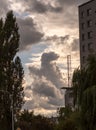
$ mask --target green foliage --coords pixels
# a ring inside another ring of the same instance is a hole
[[[50,119],[50,118],[45,117],[40,115],[34,115],[34,112],[33,111],[29,112],[28,110],[24,110],[19,116],[18,118],[17,127],[19,127],[23,130],[53,130],[53,126],[54,126]]]
[[[74,104],[74,105],[77,104],[75,105],[80,106],[82,101],[82,94],[84,93],[81,93],[85,90],[86,86],[86,71],[84,67],[82,70],[78,69],[75,70],[73,74],[72,84],[73,88]]]
[[[75,106],[78,106],[79,114],[80,112],[80,116],[81,122],[80,120],[81,125],[81,129],[84,130],[96,130],[95,120],[96,118],[96,56],[94,55],[90,55],[88,59],[88,64],[84,67],[86,68],[80,69],[78,69],[74,71],[72,83],[74,91],[74,102]]]
[[[14,115],[16,115],[20,110],[22,106],[23,102],[24,93],[23,89],[22,84],[24,73],[20,58],[15,56],[19,49],[19,36],[20,38],[18,31],[18,27],[16,22],[16,18],[14,16],[12,11],[9,11],[7,14],[5,21],[4,22],[1,18],[0,21],[0,94],[2,95],[0,99],[0,116],[1,114],[0,122],[0,126],[2,125],[2,128],[1,126],[2,130],[5,123],[6,125],[6,129],[4,128],[6,130],[10,129],[11,130],[11,121],[12,123],[11,114],[11,98],[13,98],[13,103]],[[3,125],[3,121],[4,123]]]
[[[59,121],[55,128],[55,130],[72,130],[70,129],[75,130],[80,130],[79,127],[80,129],[79,123],[80,125],[80,116],[78,111],[71,111],[73,110],[69,107],[67,107],[63,108],[65,107],[61,108],[57,111],[59,115],[58,116],[58,121]]]
[[[18,118],[19,121],[25,121],[31,123],[32,120],[34,116],[34,112],[33,111],[29,112],[28,110],[25,110],[21,112]]]
[[[66,107],[62,107],[57,110],[58,116],[58,120],[61,121],[69,117],[72,112],[71,108],[68,106]]]
[[[81,108],[81,117],[84,117],[80,119],[82,120],[82,128],[85,130],[89,130],[87,129],[91,130],[95,130],[96,128],[96,121],[95,123],[96,119],[96,86],[95,86],[88,88],[84,91],[83,96],[83,98]]]

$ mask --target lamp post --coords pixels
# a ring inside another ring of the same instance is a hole
[[[12,114],[12,130],[14,130],[14,117],[13,104],[13,94],[11,94],[7,91],[1,90],[0,91],[1,92],[9,94],[9,95],[11,102],[11,106],[10,106]]]

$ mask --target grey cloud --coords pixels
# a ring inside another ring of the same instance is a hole
[[[25,3],[22,3],[26,6],[27,3],[26,11],[33,12],[41,13],[41,14],[45,13],[49,11],[50,12],[57,12],[55,13],[61,12],[63,8],[60,6],[54,6],[50,3],[52,2],[46,4],[43,0],[43,3],[42,1],[34,0],[29,0],[26,2],[27,1],[22,1]]]
[[[61,106],[61,103],[62,105],[64,101],[62,100],[63,98],[62,96],[62,99],[49,97],[49,99],[48,103],[55,106]]]
[[[49,82],[51,81],[46,80],[41,78],[40,81],[38,78],[37,82],[35,79],[35,83],[34,81],[33,86],[36,86],[32,88],[34,89],[32,89],[33,91],[34,92],[40,95],[47,96],[45,97],[50,97],[57,98],[57,96],[60,95],[59,91],[52,83]],[[58,94],[58,93],[59,93],[59,94]]]
[[[36,25],[33,20],[32,18],[20,19],[21,18],[17,19],[17,21],[19,25],[20,37],[21,39],[20,50],[23,50],[28,48],[33,44],[37,43],[41,40],[44,35],[43,33],[38,30],[37,31]]]
[[[25,97],[27,98],[31,98],[32,94],[32,92],[31,88],[32,90],[31,86],[30,89],[28,88],[29,86],[25,87],[29,89],[25,89],[24,92],[25,90]]]
[[[28,86],[24,89],[27,90],[31,90],[31,86]]]
[[[29,6],[28,10],[30,11],[34,11],[40,13],[45,13],[49,11],[50,12],[56,12],[54,13],[62,12],[65,5],[66,8],[66,6],[70,6],[71,4],[71,6],[75,4],[76,3],[75,0],[56,0],[55,3],[59,3],[57,7],[56,5],[58,4],[55,4],[55,6],[53,6],[51,1],[46,4],[43,0],[43,2],[40,0],[41,1],[35,0],[28,0],[27,3],[28,4],[29,2]]]
[[[32,76],[36,75],[40,77],[42,76],[46,77],[46,79],[52,82],[55,86],[59,88],[61,85],[62,87],[63,82],[62,81],[62,76],[60,71],[58,67],[55,62],[52,61],[59,59],[58,58],[60,57],[58,55],[53,52],[48,52],[50,53],[43,53],[41,59],[41,68],[40,69],[33,67],[29,67],[29,70],[31,74],[32,72]]]
[[[47,102],[42,101],[41,103],[40,101],[40,107],[47,110],[52,110],[56,109],[56,108],[55,104],[54,106],[50,104]]]
[[[39,13],[44,13],[48,11],[46,10],[48,10],[44,4],[39,1],[35,0],[33,2],[33,6],[32,10],[35,11]]]
[[[40,1],[36,0],[29,0],[25,1],[23,0],[24,4],[25,5],[22,5],[26,7],[26,11],[29,11],[31,14],[33,11],[38,18],[37,17],[38,21],[41,21],[42,23],[39,23],[44,29],[46,25],[49,30],[52,26],[52,28],[56,25],[57,28],[59,24],[60,28],[62,25],[62,29],[65,25],[66,28],[68,25],[68,28],[73,28],[71,29],[77,28],[78,25],[76,24],[78,23],[77,20],[78,19],[77,14],[78,10],[77,9],[76,1],[74,0],[54,0],[55,5],[54,3],[53,5],[51,0],[50,2],[46,4],[46,0],[45,2],[41,0]],[[47,20],[49,21],[43,21],[43,23],[42,20],[40,19],[45,18],[46,18],[47,15]],[[40,15],[40,17],[38,17],[38,13],[39,14],[42,14],[42,16]],[[59,4],[56,4],[57,3]],[[44,24],[44,27],[43,26]]]
[[[64,86],[64,81],[63,81],[61,73],[58,67],[57,67],[55,62],[54,61],[58,59],[59,56],[53,52],[48,52],[50,53],[43,53],[41,57],[41,66],[40,68],[32,67],[34,66],[29,67],[30,74],[33,79],[32,88],[32,92],[34,96],[34,99],[36,95],[37,96],[39,97],[39,107],[43,107],[45,109],[49,109],[51,110],[56,109],[56,106],[62,105],[63,99],[63,95],[61,91],[60,90],[61,86]],[[43,97],[43,99],[48,98],[48,100],[42,100],[41,97]],[[48,106],[49,104],[49,108]]]
[[[56,42],[58,44],[65,44],[67,41],[67,39],[68,41],[70,36],[69,35],[61,36],[54,35],[52,36],[47,36],[45,40],[48,41]]]
[[[49,7],[50,11],[57,13],[64,11],[62,10],[64,9],[60,6],[56,7],[54,7],[50,5]]]
[[[57,0],[60,4],[61,5],[69,5],[67,6],[71,5],[71,6],[77,3],[76,2],[75,0]]]
[[[65,15],[64,13],[65,17],[64,22],[66,25],[67,26],[71,29],[74,29],[78,27],[78,13],[76,12],[78,12],[77,8],[78,10],[77,6],[72,6],[74,7],[69,7],[69,11],[67,8]]]
[[[1,16],[5,15],[8,11],[9,6],[7,5],[10,5],[10,1],[9,3],[8,0],[0,0],[0,16]]]
[[[72,47],[72,51],[78,51],[79,49],[79,39],[74,39],[71,45]]]
[[[22,109],[26,109],[31,110],[35,108],[38,108],[38,106],[36,105],[34,100],[28,100],[30,101],[26,101]]]
[[[42,62],[41,66],[44,67],[47,65],[49,65],[51,61],[57,60],[59,57],[58,55],[53,52],[49,52],[51,53],[43,53],[41,59],[41,64]]]

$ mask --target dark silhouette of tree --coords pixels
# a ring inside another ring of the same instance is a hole
[[[76,111],[72,111],[71,107],[67,106],[68,107],[61,107],[61,108],[57,110],[58,116],[58,123],[55,128],[57,130],[72,130],[70,129],[75,130],[79,130],[77,129],[79,118],[79,116],[77,112]]]
[[[11,129],[9,130],[13,129],[11,127],[12,117],[11,113],[12,109],[12,98],[13,100],[13,109],[15,117],[16,115],[20,110],[24,102],[23,101],[24,93],[23,89],[22,84],[24,73],[20,58],[17,56],[16,55],[19,49],[19,39],[20,37],[18,31],[18,26],[16,22],[16,18],[14,16],[12,11],[9,11],[7,14],[5,21],[4,22],[1,18],[0,21],[0,95],[2,94],[1,98],[0,99],[0,116],[1,114],[0,122],[0,126],[1,126],[2,123],[2,127],[0,127],[0,129],[6,130]],[[6,121],[6,128],[5,128],[3,129],[4,124]]]
[[[73,80],[74,96],[75,106],[78,106],[78,109],[80,113],[81,123],[81,129],[84,130],[95,130],[96,128],[96,122],[95,124],[96,116],[96,56],[94,55],[90,55],[88,59],[88,63],[85,67],[85,68],[75,70],[74,74],[73,75]]]
[[[45,117],[41,115],[34,115],[34,112],[33,111],[29,112],[28,110],[24,110],[19,116],[18,119],[17,126],[21,128],[23,130],[53,130],[53,126],[54,126],[50,119],[50,118]]]

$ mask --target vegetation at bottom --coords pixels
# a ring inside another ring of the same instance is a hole
[[[16,127],[22,128],[20,129],[23,130],[53,130],[54,126],[55,122],[54,124],[53,118],[43,117],[45,116],[39,115],[34,115],[34,112],[33,111],[29,112],[28,110],[23,110],[25,111],[22,111],[18,117],[18,121],[16,123]]]
[[[62,107],[57,110],[57,117],[45,117],[41,115],[34,115],[33,111],[31,112],[27,110],[21,111],[22,106],[24,103],[24,89],[22,84],[23,84],[24,71],[22,65],[21,60],[17,55],[18,50],[19,52],[19,46],[20,40],[19,42],[20,37],[18,31],[18,26],[16,22],[16,18],[14,16],[12,11],[9,11],[6,16],[5,20],[4,21],[1,17],[0,22],[0,130],[12,130],[12,111],[14,114],[14,120],[15,130],[18,126],[19,127],[23,130],[96,130],[96,55],[91,55],[89,56],[87,64],[82,68],[78,68],[74,71],[72,80],[73,96],[74,102],[74,106],[72,109],[70,106]]]

